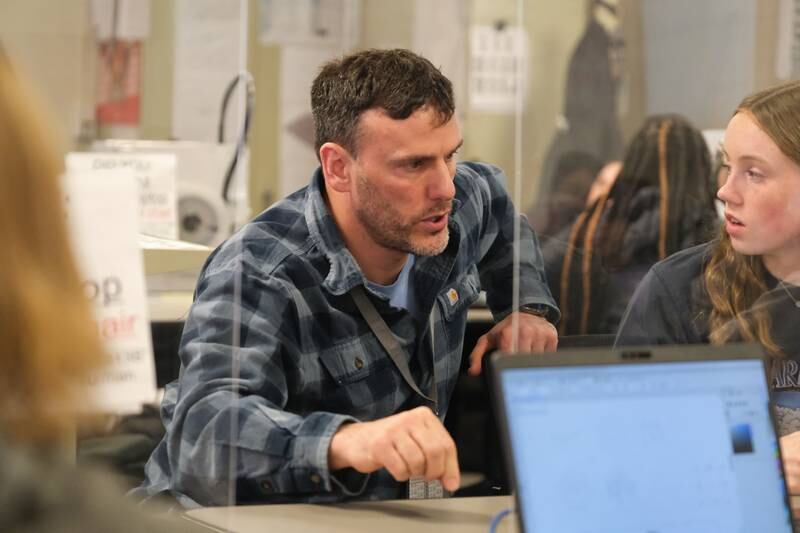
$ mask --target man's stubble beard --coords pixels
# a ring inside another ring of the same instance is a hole
[[[449,229],[446,225],[440,234],[435,235],[436,240],[432,242],[417,243],[413,242],[412,237],[415,222],[408,223],[403,221],[402,217],[392,206],[390,202],[384,200],[364,176],[360,176],[357,180],[358,192],[361,204],[355,208],[355,215],[374,242],[386,248],[420,256],[433,256],[442,253],[446,248],[449,241]],[[435,211],[450,210],[451,201],[444,207],[440,207]]]

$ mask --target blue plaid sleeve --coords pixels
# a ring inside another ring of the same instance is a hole
[[[296,415],[286,409],[291,378],[296,382],[292,386],[313,387],[313,383],[299,384],[296,343],[286,331],[295,313],[279,280],[264,281],[232,270],[223,270],[206,276],[199,283],[194,304],[187,320],[180,352],[183,369],[167,437],[173,493],[183,494],[204,505],[227,503],[229,480],[235,478],[238,491],[288,495],[338,490],[338,485],[332,484],[327,462],[330,439],[341,424],[355,418],[319,411]]]
[[[465,195],[470,200],[460,209],[469,211],[475,219],[480,220],[478,239],[478,266],[482,288],[487,292],[487,302],[496,320],[501,320],[511,312],[514,289],[514,276],[519,275],[519,305],[536,304],[549,306],[553,311],[553,317],[559,317],[560,313],[551,294],[545,277],[544,260],[539,247],[538,238],[525,217],[517,213],[514,204],[501,183],[507,181],[502,175],[502,170],[492,165],[466,162],[461,164],[467,177],[463,186],[472,188],[471,194]],[[519,237],[518,241],[520,262],[517,269],[514,264],[515,226],[519,223]]]

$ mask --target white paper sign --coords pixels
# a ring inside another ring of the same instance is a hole
[[[525,30],[519,27],[504,27],[500,29],[493,26],[481,25],[472,27],[470,34],[469,102],[472,110],[502,113],[512,113],[516,111],[518,94],[523,104],[527,85],[528,39]]]
[[[91,0],[90,11],[95,31],[95,37],[101,41],[112,39],[131,40],[139,40],[146,39],[150,33],[150,0]]]
[[[110,365],[93,377],[90,384],[93,408],[101,412],[125,414],[139,412],[143,403],[153,402],[156,397],[155,371],[146,302],[142,257],[137,238],[139,228],[137,183],[131,169],[102,174],[98,171],[86,174],[71,171],[64,179],[64,188],[67,199],[67,214],[74,248],[83,277],[85,290],[93,305],[98,332],[111,359]]]
[[[168,239],[178,239],[178,223],[176,181],[176,156],[172,154],[128,154],[124,153],[74,152],[67,155],[66,164],[68,173],[78,173],[82,175],[97,174],[107,175],[121,169],[125,172],[131,171],[139,184],[139,203],[140,231],[145,234]]]
[[[227,87],[238,74],[247,69],[247,3],[240,0],[176,0],[174,10],[175,19],[172,130],[174,138],[182,140],[216,141],[221,105]],[[225,131],[230,134],[240,127],[228,128],[228,124],[243,124],[241,97],[243,84],[239,86],[229,101]]]
[[[259,8],[259,38],[262,45],[283,44],[293,44],[334,46],[346,51],[358,42],[358,32],[360,24],[360,0],[260,0]]]

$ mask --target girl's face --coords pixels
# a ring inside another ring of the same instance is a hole
[[[759,126],[753,117],[747,112],[738,112],[730,121],[726,129],[724,145],[724,167],[727,172],[727,177],[718,192],[718,198],[725,203],[725,228],[731,239],[732,246],[737,252],[747,255],[761,255],[768,270],[779,279],[797,278],[800,273],[800,166],[782,152],[775,143]]]

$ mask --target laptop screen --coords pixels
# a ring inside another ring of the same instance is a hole
[[[761,359],[747,359],[639,364],[584,365],[560,367],[503,368],[501,374],[503,398],[515,467],[515,480],[522,521],[527,532],[590,532],[609,531],[634,533],[792,531],[773,425],[769,413],[769,399]]]

